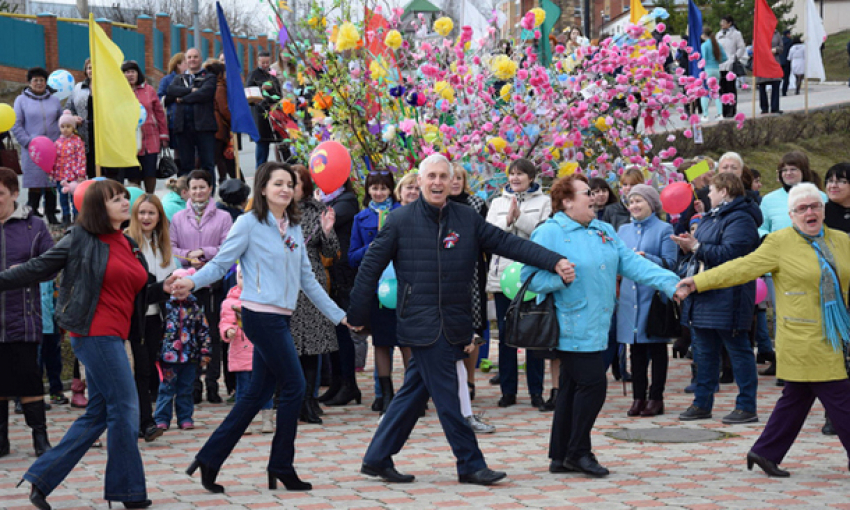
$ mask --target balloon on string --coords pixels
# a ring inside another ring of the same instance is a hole
[[[85,193],[88,188],[95,180],[86,180],[79,184],[74,192],[73,201],[74,199],[74,204],[78,211],[82,211],[83,205],[83,200]]]
[[[520,275],[523,265],[521,262],[514,262],[507,266],[502,275],[500,281],[500,286],[504,295],[512,301],[521,288],[523,283]],[[527,291],[523,299],[524,301],[528,301],[536,297],[535,293]]]
[[[60,100],[63,100],[70,96],[73,91],[75,84],[74,76],[69,72],[59,68],[50,74],[47,81],[47,85],[54,90],[53,95]]]
[[[679,214],[685,211],[691,203],[693,192],[690,184],[683,182],[676,182],[666,186],[660,193],[660,198],[664,211],[670,214]]]
[[[103,176],[98,176],[100,177],[96,177],[93,179],[91,180],[98,181],[102,181],[107,180],[107,178]]]
[[[386,308],[395,309],[397,305],[397,280],[393,278],[394,279],[385,279],[379,285],[377,293],[380,304]]]
[[[138,126],[142,126],[145,122],[147,118],[148,113],[145,107],[140,103],[140,115],[139,119]]]
[[[14,125],[16,121],[16,115],[13,108],[9,105],[3,102],[0,106],[0,132],[6,132],[11,130]]]
[[[341,143],[334,141],[325,141],[318,145],[311,154],[309,160],[309,167],[310,173],[317,186],[325,193],[329,194],[341,187],[347,180],[351,171],[351,158],[348,150]]]
[[[144,195],[144,191],[140,188],[133,186],[129,186],[126,188],[129,194],[129,200],[131,209],[138,198]]]
[[[45,136],[38,136],[30,141],[28,149],[29,155],[32,161],[41,168],[44,172],[48,173],[52,172],[56,159],[57,152],[54,142]]]
[[[755,304],[758,305],[762,303],[767,297],[768,293],[767,285],[763,278],[759,277],[756,281],[756,285]]]

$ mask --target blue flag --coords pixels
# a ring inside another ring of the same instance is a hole
[[[242,70],[240,62],[237,56],[229,28],[222,9],[219,2],[216,2],[216,7],[222,43],[222,48],[225,58],[226,66],[227,98],[231,116],[231,131],[235,133],[242,133],[247,134],[256,142],[260,137],[249,106],[244,90],[244,84],[242,78]]]
[[[701,52],[701,46],[702,42],[701,37],[703,29],[703,22],[701,12],[693,0],[689,0],[688,5],[688,45],[693,48],[693,52]],[[688,66],[690,76],[698,77],[701,71],[698,66],[699,60],[690,60]]]

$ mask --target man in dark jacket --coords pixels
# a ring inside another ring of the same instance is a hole
[[[489,469],[478,446],[474,433],[460,413],[456,360],[463,358],[463,347],[471,342],[473,334],[470,291],[477,257],[482,250],[558,273],[568,284],[575,278],[573,266],[562,256],[505,232],[489,224],[472,208],[448,201],[451,167],[447,159],[438,153],[421,162],[418,179],[422,195],[416,202],[392,212],[362,261],[351,296],[348,319],[354,329],[364,326],[369,313],[370,296],[375,294],[379,277],[391,260],[394,264],[398,284],[397,334],[400,345],[411,347],[413,355],[406,372],[404,384],[386,412],[364,457],[361,472],[390,482],[410,483],[415,477],[399,473],[394,467],[392,458],[404,445],[429,397],[433,399],[445,433],[457,460],[458,482],[485,485],[496,483],[507,475]]]
[[[269,52],[263,51],[258,54],[258,67],[249,74],[245,87],[259,87],[264,100],[252,106],[254,120],[258,128],[260,138],[255,145],[255,163],[257,168],[268,160],[270,144],[279,141],[276,133],[271,127],[268,117],[270,109],[281,99],[282,92],[280,83],[276,77],[270,74],[270,68],[271,58]]]
[[[782,89],[782,96],[787,96],[787,91],[789,86],[790,80],[791,64],[788,55],[793,42],[790,29],[786,29],[783,33],[781,40],[782,46],[783,48],[779,60],[783,70]]]
[[[175,146],[180,157],[180,175],[185,175],[195,169],[196,154],[200,162],[200,167],[214,175],[215,134],[217,130],[214,105],[217,76],[203,68],[199,51],[195,47],[186,51],[186,59],[188,66],[186,73],[177,76],[168,87],[165,102],[166,107],[175,104],[172,134],[176,140]]]

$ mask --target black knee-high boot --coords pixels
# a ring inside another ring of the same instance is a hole
[[[46,416],[45,403],[42,399],[37,401],[22,404],[25,420],[27,424],[32,430],[33,448],[34,446],[35,454],[38,458],[44,453],[51,448],[48,438],[46,422]]]
[[[27,204],[31,209],[36,216],[40,217],[43,215],[39,212],[39,208],[42,194],[42,188],[29,188],[28,191],[28,195]]]
[[[390,376],[379,376],[378,379],[381,388],[382,396],[382,408],[380,414],[385,414],[394,396],[394,391],[393,384],[392,380]]]
[[[315,412],[315,408],[312,404],[315,400],[314,393],[315,387],[315,383],[317,376],[317,371],[315,367],[303,368],[306,384],[306,390],[300,414],[300,420],[307,423],[320,424],[323,422],[322,418]]]
[[[0,403],[0,457],[4,457],[10,453],[10,445],[8,437],[8,400],[2,400]]]
[[[57,196],[57,191],[53,188],[44,188],[45,198],[45,215],[50,225],[55,225],[60,223],[56,216]]]

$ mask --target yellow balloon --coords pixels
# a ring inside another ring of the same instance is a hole
[[[558,176],[560,178],[566,177],[574,173],[578,167],[578,162],[565,162],[559,167]]]
[[[5,132],[10,130],[14,125],[16,121],[16,115],[14,110],[9,104],[2,103],[0,106],[0,132]]]

